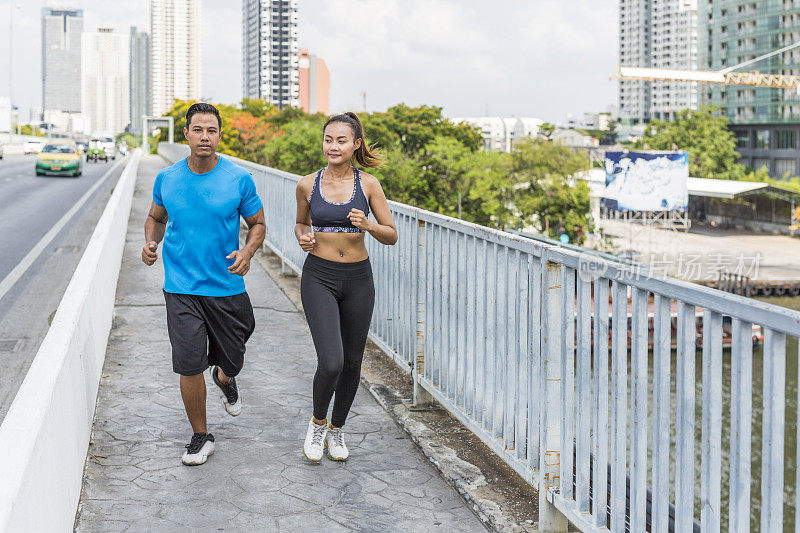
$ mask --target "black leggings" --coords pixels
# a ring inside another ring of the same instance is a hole
[[[317,353],[318,363],[313,383],[313,417],[319,420],[326,419],[330,402],[335,393],[331,424],[337,427],[344,425],[359,385],[361,365],[374,305],[374,286],[371,267],[369,259],[353,263],[339,263],[308,254],[303,266],[301,282],[301,300]]]

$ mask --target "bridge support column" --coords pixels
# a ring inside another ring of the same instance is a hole
[[[543,363],[541,368],[544,400],[542,413],[544,430],[541,440],[540,455],[539,511],[538,530],[543,533],[567,533],[567,522],[565,518],[548,499],[548,489],[558,490],[560,484],[561,396],[562,332],[562,300],[563,282],[561,265],[547,260],[544,272],[542,302],[542,338],[541,351]]]

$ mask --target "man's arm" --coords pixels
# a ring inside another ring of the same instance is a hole
[[[264,211],[262,207],[256,214],[249,217],[243,217],[249,228],[244,247],[231,253],[227,258],[235,260],[233,264],[227,269],[233,274],[244,276],[250,268],[250,261],[264,241],[266,230]]]
[[[242,249],[247,251],[251,257],[253,256],[262,244],[265,238],[266,232],[265,217],[263,208],[261,208],[254,216],[243,218],[249,227],[245,247]]]
[[[159,242],[163,239],[168,219],[168,215],[164,206],[159,206],[152,202],[144,227],[145,238],[146,242],[142,249],[142,260],[148,266],[154,264],[158,257],[156,250]]]

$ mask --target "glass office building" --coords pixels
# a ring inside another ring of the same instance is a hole
[[[798,144],[800,133],[800,96],[792,89],[762,88],[743,86],[701,85],[700,104],[714,104],[731,122],[731,127],[737,139],[737,149],[742,156],[741,163],[754,168],[766,167],[773,177],[797,176],[800,169],[800,150]],[[800,41],[800,0],[700,0],[698,13],[699,31],[699,69],[704,70],[718,70],[738,64],[791,44]],[[758,62],[738,70],[777,74],[800,75],[800,47]]]

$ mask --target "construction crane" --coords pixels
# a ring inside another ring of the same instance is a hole
[[[618,66],[611,79],[660,81],[675,82],[692,82],[710,84],[737,85],[776,88],[793,89],[800,95],[800,75],[765,74],[756,71],[748,72],[733,72],[739,69],[762,60],[795,48],[800,47],[800,41],[793,44],[727,68],[717,71],[682,70],[641,67]]]

